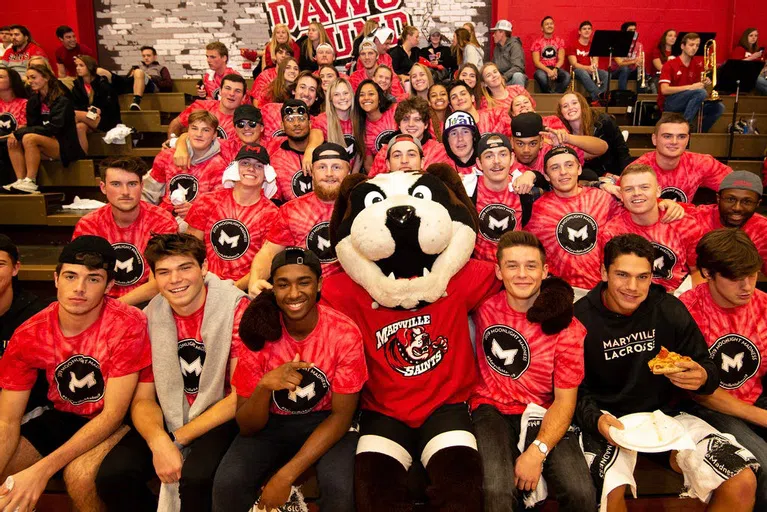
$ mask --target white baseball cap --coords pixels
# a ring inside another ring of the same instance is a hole
[[[492,28],[491,27],[490,31],[496,31],[501,30],[509,32],[513,31],[512,30],[512,24],[510,21],[503,19],[497,21],[496,25]]]

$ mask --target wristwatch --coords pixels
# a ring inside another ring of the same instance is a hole
[[[537,447],[544,457],[544,460],[548,455],[549,449],[547,445],[543,442],[537,439],[535,440],[534,440],[532,444]]]

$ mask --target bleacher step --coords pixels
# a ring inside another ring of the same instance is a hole
[[[21,245],[18,247],[22,266],[18,275],[19,279],[23,281],[49,281],[53,279],[53,275],[62,247],[55,245]]]
[[[140,105],[142,111],[149,110],[156,110],[161,112],[178,113],[182,112],[186,107],[185,97],[183,92],[172,92],[170,93],[154,93],[146,94],[142,97],[142,101]],[[133,100],[133,94],[124,94],[119,96],[119,102],[121,110],[128,111]]]
[[[58,209],[64,199],[64,193],[52,192],[54,193],[30,194],[4,194],[0,195],[0,218],[2,218],[2,224],[9,225],[48,225],[48,215]]]
[[[140,111],[122,111],[121,113],[123,124],[132,128],[140,132],[160,132],[165,131],[162,124],[159,110],[144,110]]]
[[[100,182],[96,176],[96,168],[93,160],[80,160],[72,163],[66,168],[60,161],[43,161],[38,176],[38,184],[43,187],[90,187],[97,186]]]

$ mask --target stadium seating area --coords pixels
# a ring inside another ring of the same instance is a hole
[[[41,195],[0,195],[0,215],[5,232],[19,244],[23,266],[19,276],[30,290],[51,295],[53,274],[60,248],[70,240],[76,221],[90,210],[63,210],[62,205],[71,203],[76,196],[103,200],[97,175],[98,160],[106,156],[126,154],[141,157],[150,164],[166,137],[169,122],[194,100],[196,79],[174,79],[173,92],[144,95],[141,112],[128,110],[133,96],[125,95],[120,98],[123,123],[136,130],[121,146],[103,143],[102,134],[96,133],[89,135],[89,159],[79,161],[65,168],[58,162],[43,162],[38,179]],[[639,500],[629,500],[629,511],[687,511],[704,510],[702,503],[691,499],[666,499],[662,497],[675,497],[682,491],[682,477],[648,459],[640,458],[636,475],[642,494]],[[741,96],[738,116],[747,119],[754,115],[756,122],[764,131],[764,135],[735,135],[732,157],[728,164],[734,169],[745,170],[761,175],[767,141],[767,96]],[[732,119],[734,96],[722,97],[726,111],[709,133],[692,135],[689,150],[710,154],[721,160],[726,160],[729,141],[728,126]],[[633,114],[631,107],[610,107],[609,112],[617,118],[622,130],[629,131],[628,144],[633,158],[653,149],[651,138],[653,128],[649,126],[632,126]],[[52,482],[48,491],[38,504],[38,511],[67,511],[72,509],[61,482]],[[530,80],[528,86],[537,103],[537,112],[543,115],[554,115],[559,95],[537,93],[535,82]],[[711,202],[714,193],[702,189],[694,202]],[[638,100],[655,101],[655,95],[638,95]],[[556,510],[556,504],[550,500],[542,510]],[[313,494],[311,480],[306,493],[308,498]]]

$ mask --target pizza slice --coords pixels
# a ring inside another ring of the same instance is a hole
[[[677,353],[668,351],[665,347],[661,346],[660,352],[652,359],[647,363],[652,372],[657,375],[663,375],[676,373],[685,371],[685,368],[675,367],[675,363],[684,361],[689,362],[693,360],[688,356],[683,356]]]

